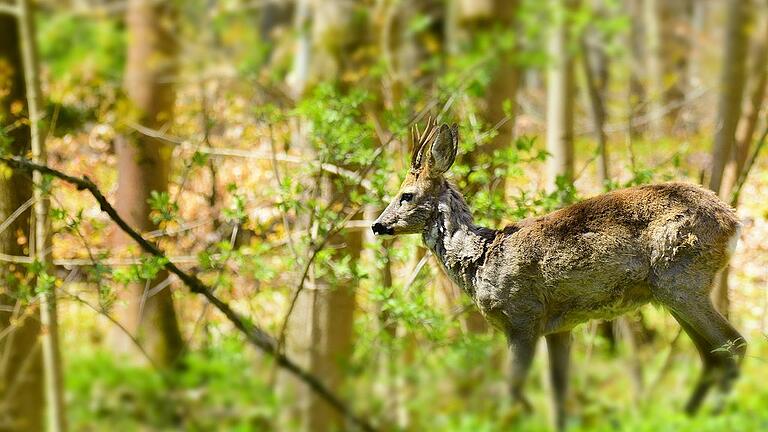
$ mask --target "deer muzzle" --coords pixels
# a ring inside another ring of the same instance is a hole
[[[385,235],[394,235],[394,229],[390,227],[388,227],[383,224],[379,222],[375,222],[371,227],[372,231],[373,231],[374,235],[378,236]]]

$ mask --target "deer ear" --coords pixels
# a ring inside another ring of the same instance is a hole
[[[437,175],[445,173],[453,164],[457,155],[458,147],[458,127],[456,124],[449,126],[444,123],[440,127],[438,132],[431,145],[429,165],[429,171],[431,175]]]

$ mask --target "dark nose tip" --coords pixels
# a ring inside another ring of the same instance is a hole
[[[388,228],[386,227],[382,224],[377,222],[373,224],[371,228],[372,230],[375,235],[381,235],[383,234],[390,235],[394,234],[394,230],[392,228]]]

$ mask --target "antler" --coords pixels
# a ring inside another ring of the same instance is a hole
[[[412,129],[413,149],[411,164],[411,169],[418,172],[422,167],[423,153],[428,144],[433,140],[439,129],[437,120],[430,117],[427,122],[426,128],[423,132],[419,132],[418,125],[414,124]]]

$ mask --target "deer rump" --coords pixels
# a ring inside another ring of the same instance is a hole
[[[497,327],[508,328],[511,319],[520,314],[542,316],[541,333],[546,334],[569,329],[582,322],[596,318],[612,318],[650,302],[666,305],[683,301],[689,296],[708,296],[714,276],[726,263],[737,238],[739,223],[734,212],[711,192],[694,185],[679,183],[667,183],[619,190],[590,199],[538,218],[524,220],[497,232],[481,258],[471,284],[464,284],[485,316]]]

